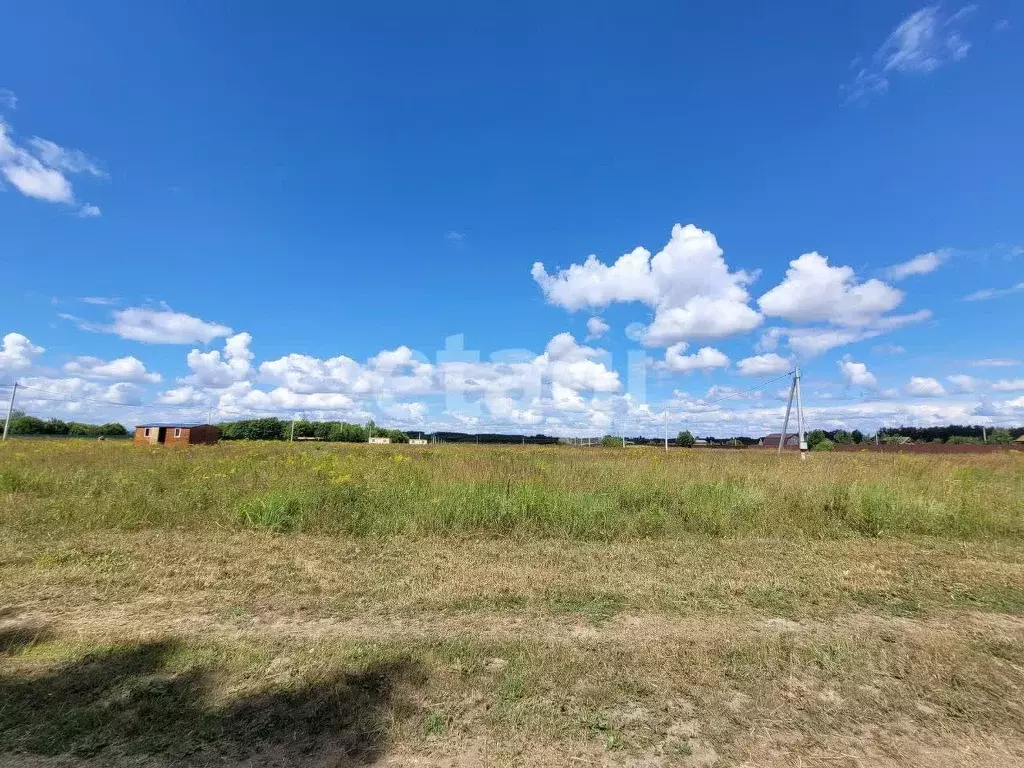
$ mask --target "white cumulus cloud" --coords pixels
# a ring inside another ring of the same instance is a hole
[[[758,299],[758,304],[765,315],[802,323],[826,322],[845,327],[864,327],[899,305],[903,298],[902,292],[878,280],[873,279],[860,283],[855,280],[854,270],[846,266],[830,266],[826,257],[814,252],[804,254],[791,262],[783,281]]]
[[[610,330],[610,325],[597,315],[588,319],[586,326],[588,331],[587,340],[593,340],[598,339]]]
[[[214,350],[205,353],[198,349],[191,350],[187,356],[187,364],[192,373],[184,380],[189,383],[215,389],[225,388],[236,382],[244,380],[250,375],[251,365],[254,355],[249,349],[252,338],[248,332],[244,332],[227,337],[225,341],[224,351]]]
[[[429,416],[429,409],[424,403],[418,402],[392,402],[383,404],[381,407],[382,412],[389,417],[403,422],[412,425],[422,422]]]
[[[954,391],[961,393],[972,393],[982,382],[977,378],[964,374],[954,374],[946,377],[947,381],[954,386]]]
[[[865,363],[853,361],[850,355],[846,355],[842,360],[836,361],[844,381],[847,386],[858,387],[870,390],[876,390],[878,385],[876,377],[868,369]]]
[[[65,364],[64,370],[69,373],[87,378],[98,379],[108,379],[126,382],[147,383],[157,383],[161,381],[161,374],[154,372],[149,372],[141,361],[132,356],[128,356],[107,361],[97,357],[87,356],[80,356]]]
[[[738,362],[737,367],[740,374],[746,376],[762,376],[783,374],[793,369],[793,361],[772,352],[759,355],[746,358]]]
[[[192,385],[187,385],[170,389],[160,393],[157,398],[158,403],[175,406],[195,405],[200,406],[209,404],[211,400],[209,394]]]
[[[663,365],[670,371],[682,373],[691,373],[695,371],[707,371],[719,368],[727,368],[731,360],[722,352],[711,347],[701,347],[695,354],[687,355],[683,354],[687,348],[687,344],[683,342],[678,342],[667,348]]]
[[[677,225],[673,227],[669,243],[654,256],[640,246],[608,266],[592,255],[583,262],[549,275],[542,262],[534,263],[531,273],[549,302],[571,311],[587,308],[601,308],[615,302],[640,302],[655,308],[655,318],[642,339],[649,346],[665,346],[684,339],[713,339],[751,330],[761,323],[761,316],[747,304],[749,297],[746,288],[756,277],[743,271],[731,271],[713,234],[691,225]]]
[[[7,373],[14,373],[26,370],[32,366],[34,358],[46,351],[43,347],[35,345],[25,336],[19,333],[12,332],[5,335],[0,346],[0,372]]]
[[[61,410],[71,413],[88,410],[93,404],[120,405],[135,405],[141,403],[145,389],[137,384],[130,382],[117,382],[109,384],[102,384],[80,377],[60,378],[42,377],[24,379],[25,391],[24,397],[19,394],[19,401],[24,408],[31,412],[41,411],[54,407],[55,401]]]
[[[912,376],[905,387],[905,392],[909,395],[917,397],[943,397],[947,392],[935,378],[926,377]]]

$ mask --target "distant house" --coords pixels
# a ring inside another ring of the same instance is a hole
[[[1024,435],[1019,436],[1014,442],[1019,443],[1024,443]]]
[[[408,442],[411,445],[428,445],[428,440],[421,438],[410,438]]]
[[[709,446],[709,440],[697,438],[693,443],[694,447]]]
[[[371,444],[390,444],[391,440],[390,437],[369,437],[368,442]]]
[[[782,433],[772,433],[759,439],[758,446],[778,448],[782,437]],[[799,448],[799,436],[795,433],[788,433],[782,447],[791,448]]]
[[[139,444],[191,445],[198,444],[214,444],[218,442],[220,435],[220,429],[214,425],[195,423],[182,423],[154,423],[136,426],[134,437],[134,443]]]

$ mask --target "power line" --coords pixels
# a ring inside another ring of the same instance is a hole
[[[71,393],[59,392],[32,385],[32,386],[19,383],[17,387],[21,389],[55,395],[67,402],[89,402],[107,406],[147,408],[187,408],[192,409],[206,406],[175,404],[166,404],[144,403],[133,404],[113,402]],[[33,397],[32,400],[48,400],[48,398]]]
[[[705,406],[710,406],[727,399],[739,397],[739,396],[764,387],[775,382],[791,376],[796,371],[790,371],[772,379],[738,392],[732,392],[718,399],[710,401],[704,403]]]
[[[187,404],[153,403],[120,403],[69,393],[59,392],[34,385],[26,385],[18,383],[19,390],[27,390],[56,396],[51,398],[36,395],[26,396],[29,401],[37,401],[69,403],[86,402],[108,407],[147,409],[177,409],[200,412],[212,410],[236,416],[246,416],[252,414],[280,417],[282,414],[290,418],[294,413],[320,409],[306,407],[300,408],[292,408],[284,407],[272,410],[242,406],[230,406],[214,403]]]
[[[698,413],[704,412],[712,406],[722,401],[739,397],[747,393],[764,388],[773,383],[791,376],[797,371],[795,369],[776,377],[739,391],[729,393],[710,401],[705,401],[694,411]],[[666,404],[663,411],[665,422],[665,448],[668,449],[668,426],[669,406]]]

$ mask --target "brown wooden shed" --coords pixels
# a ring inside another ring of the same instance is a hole
[[[780,442],[783,438],[781,433],[772,433],[759,439],[758,445],[764,447],[769,447],[778,448]],[[795,448],[799,447],[799,438],[797,433],[787,433],[785,440],[783,444],[784,448]]]
[[[220,429],[214,425],[193,423],[155,423],[136,426],[134,440],[135,444],[168,445],[216,444],[220,436]]]

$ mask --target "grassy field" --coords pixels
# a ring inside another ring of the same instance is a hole
[[[818,453],[806,460],[757,451],[240,444],[169,450],[121,444],[14,440],[0,446],[0,765],[374,765],[879,766],[1009,765],[1024,759],[1024,453],[949,457]]]

